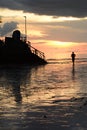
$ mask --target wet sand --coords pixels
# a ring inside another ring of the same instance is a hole
[[[11,67],[4,68],[2,67],[0,68],[1,72],[0,77],[0,130],[37,130],[59,130],[87,130],[87,86],[86,82],[87,78],[87,62],[85,61],[77,62],[73,69],[72,63],[69,61],[66,60],[62,61],[51,61],[47,66],[31,67],[31,68],[27,66],[11,68]]]

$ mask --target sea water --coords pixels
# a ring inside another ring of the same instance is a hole
[[[21,66],[0,66],[0,130],[42,130],[59,130],[57,129],[64,130],[86,130],[87,128],[87,74],[87,59],[78,59],[76,60],[74,66],[72,63],[70,59],[63,59],[59,60],[55,59],[49,59],[47,65],[37,66],[19,65]]]

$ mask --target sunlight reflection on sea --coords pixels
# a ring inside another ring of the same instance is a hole
[[[4,129],[7,130],[13,129],[17,130],[21,129],[25,130],[32,129],[30,130],[36,129],[40,130],[41,129],[47,130],[48,129],[52,130],[55,129],[55,130],[59,128],[60,130],[67,129],[72,130],[76,128],[80,130],[80,128],[87,128],[87,125],[85,120],[83,120],[83,115],[86,120],[87,118],[86,108],[87,96],[87,64],[87,60],[85,59],[76,61],[75,66],[73,66],[70,60],[66,59],[67,60],[48,60],[48,64],[44,66],[37,66],[33,67],[33,66],[30,67],[25,65],[23,66],[12,66],[4,67],[0,66],[0,130]]]

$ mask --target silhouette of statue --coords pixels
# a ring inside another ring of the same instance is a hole
[[[73,52],[72,51],[71,58],[72,56],[72,61],[73,65],[74,65],[76,54]]]

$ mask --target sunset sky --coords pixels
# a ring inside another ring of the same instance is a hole
[[[2,0],[4,1],[0,1],[0,21],[1,19],[0,28],[0,37],[9,36],[13,35],[12,34],[13,30],[18,29],[21,31],[23,37],[25,33],[25,17],[23,16],[26,16],[27,24],[27,38],[30,42],[31,40],[31,45],[44,52],[46,56],[47,60],[49,58],[69,58],[72,51],[75,51],[77,57],[81,57],[86,58],[87,56],[87,6],[87,0]]]

